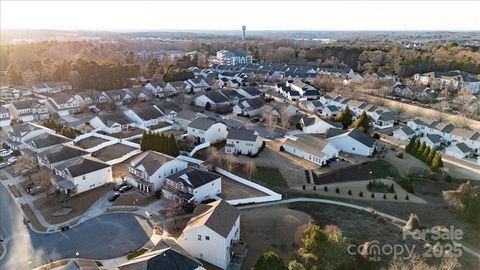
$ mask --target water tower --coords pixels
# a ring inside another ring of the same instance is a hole
[[[244,24],[242,27],[242,40],[245,40],[246,36],[246,27]]]

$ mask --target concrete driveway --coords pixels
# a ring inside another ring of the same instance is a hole
[[[6,188],[0,184],[0,234],[7,248],[6,256],[0,262],[0,269],[4,270],[31,269],[52,260],[75,257],[78,251],[79,257],[99,260],[119,257],[139,248],[148,242],[153,231],[151,227],[145,219],[129,213],[115,213],[107,214],[90,219],[72,228],[68,231],[48,234],[36,233],[24,224],[22,211],[16,206]]]

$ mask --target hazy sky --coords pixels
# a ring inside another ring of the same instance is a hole
[[[149,1],[143,2],[135,1],[9,1],[1,0],[1,28],[17,28],[80,30],[161,30],[188,29],[223,30],[240,29],[241,25],[247,25],[247,30],[480,30],[480,2],[466,1],[357,1],[265,1],[261,2],[257,1],[195,1],[157,2]]]

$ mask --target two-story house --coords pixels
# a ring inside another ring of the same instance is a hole
[[[27,147],[26,142],[33,138],[37,137],[44,133],[55,133],[55,131],[49,129],[42,126],[30,123],[26,123],[16,126],[12,126],[10,130],[7,133],[7,140],[6,142],[11,149],[15,150],[19,150]]]
[[[221,175],[190,167],[180,171],[172,175],[168,176],[162,188],[162,196],[167,199],[175,201],[183,204],[187,203],[198,204],[207,199],[218,199],[221,193]]]
[[[46,107],[47,107],[50,114],[57,114],[60,116],[66,116],[72,114],[77,113],[81,111],[79,102],[74,96],[70,95],[58,94],[48,99],[45,103]]]
[[[10,126],[11,122],[10,113],[8,108],[1,106],[0,107],[0,127],[5,127]]]
[[[49,118],[48,108],[44,105],[35,100],[22,100],[10,103],[9,108],[10,117],[19,120],[23,122],[27,122],[43,120]]]
[[[83,156],[90,156],[90,153],[80,148],[73,146],[69,146],[61,144],[52,147],[44,151],[37,154],[37,158],[39,166],[43,166],[51,170],[52,170],[59,165],[72,159]]]
[[[154,126],[160,123],[164,117],[164,115],[154,104],[153,106],[143,107],[132,107],[128,110],[124,111],[124,114],[134,121],[137,125],[144,127],[147,127]]]
[[[90,125],[96,129],[106,132],[110,134],[117,133],[135,126],[134,121],[128,117],[122,112],[118,111],[119,112],[105,113],[103,112],[94,117],[90,121]]]
[[[193,216],[189,221],[177,241],[181,247],[193,256],[212,264],[222,269],[226,269],[232,258],[232,248],[240,241],[240,213],[238,209],[223,200],[219,200],[208,204],[201,204],[194,208]]]
[[[262,108],[265,104],[265,103],[262,98],[256,97],[251,99],[246,99],[239,103],[233,107],[233,112],[238,115],[243,115],[248,117],[255,116],[261,114],[262,110]]]
[[[217,141],[225,140],[228,134],[226,125],[222,123],[218,122],[213,119],[209,118],[197,118],[188,125],[187,130],[187,134],[196,138],[198,142],[203,143],[207,142],[214,143],[219,142]]]
[[[130,162],[128,179],[131,183],[135,183],[136,188],[143,193],[150,194],[160,190],[164,184],[166,178],[171,175],[187,168],[187,163],[170,156],[150,150],[143,153]]]
[[[104,104],[108,102],[108,97],[103,93],[99,91],[95,90],[84,90],[86,91],[78,92],[75,96],[75,97],[79,103],[81,108],[84,107],[90,108],[95,107],[100,104]]]
[[[76,195],[81,193],[106,184],[112,182],[112,166],[92,157],[76,157],[65,162],[55,167],[54,170],[53,184],[59,189],[67,194]]]
[[[259,136],[258,132],[254,130],[242,129],[231,129],[228,133],[227,139],[225,147],[225,153],[235,154],[252,155],[256,155],[260,150],[264,142],[263,137]]]
[[[68,138],[61,135],[45,132],[26,141],[27,148],[31,151],[32,151],[38,154],[39,153],[43,152],[55,146],[56,145],[63,144],[71,141],[72,140]]]

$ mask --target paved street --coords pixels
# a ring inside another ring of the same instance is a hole
[[[118,257],[124,255],[142,246],[148,242],[152,233],[152,229],[145,220],[128,213],[115,213],[103,215],[86,221],[68,231],[49,234],[36,233],[23,223],[23,216],[21,211],[15,204],[12,197],[4,186],[0,184],[0,234],[7,247],[7,254],[0,262],[0,269],[5,270],[16,269],[29,269],[40,265],[48,261],[71,257],[75,257],[75,253],[79,252],[79,257],[95,259],[105,259]]]

